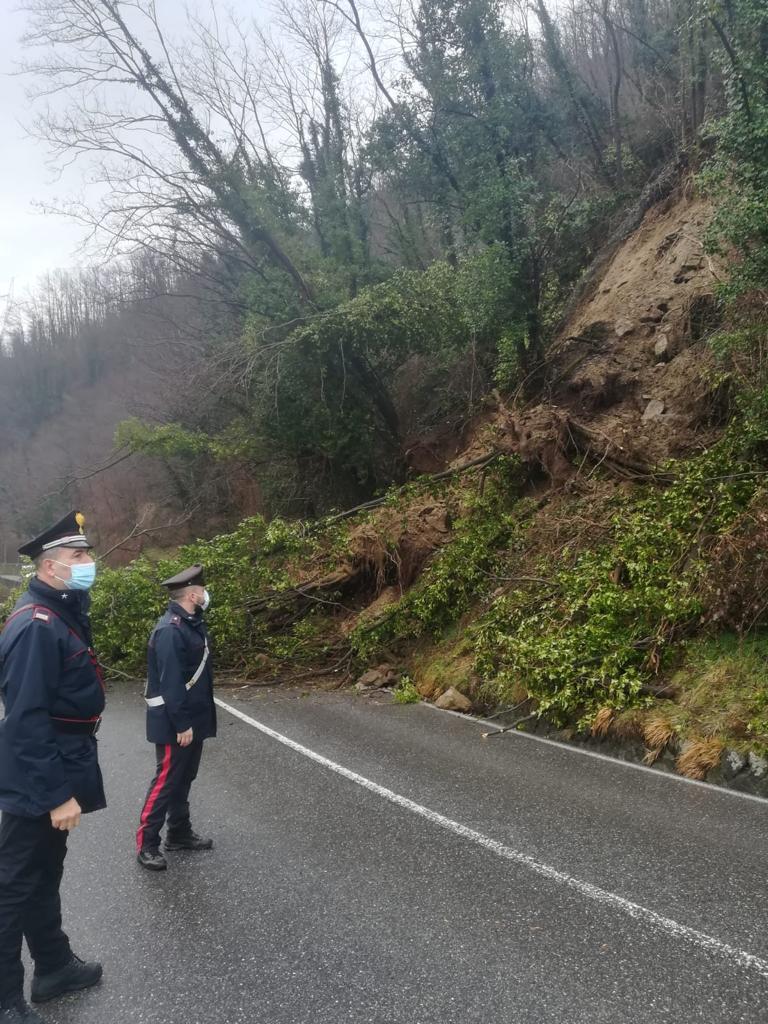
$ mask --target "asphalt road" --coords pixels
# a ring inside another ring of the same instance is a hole
[[[420,706],[399,706],[355,696],[259,690],[249,701],[222,693],[224,699],[303,749],[296,749],[221,710],[219,737],[207,744],[193,797],[194,825],[217,841],[211,853],[169,854],[170,870],[157,876],[141,870],[134,860],[133,833],[152,768],[152,751],[144,739],[141,694],[113,691],[100,741],[110,806],[86,820],[71,838],[64,888],[66,926],[80,955],[101,957],[106,971],[101,987],[40,1008],[51,1024],[465,1024],[727,1024],[768,1022],[768,805],[623,767],[513,735],[483,742],[479,725]]]

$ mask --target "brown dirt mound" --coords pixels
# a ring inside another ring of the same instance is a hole
[[[709,441],[717,432],[716,396],[706,374],[714,365],[704,339],[718,326],[718,306],[714,295],[719,276],[717,265],[704,253],[703,236],[713,212],[707,201],[679,193],[648,211],[639,229],[618,248],[594,294],[574,312],[556,345],[555,370],[551,401],[578,418],[588,420],[591,430],[600,432],[635,459],[654,465]]]
[[[368,521],[359,525],[351,532],[349,540],[352,564],[356,569],[374,577],[376,594],[380,593],[388,582],[404,588],[408,587],[421,570],[431,554],[446,542],[451,528],[449,511],[444,504],[430,500],[419,502],[404,509],[381,509]]]
[[[308,602],[327,599],[321,596],[336,593],[345,598],[352,597],[354,605],[366,604],[361,614],[365,619],[373,619],[398,599],[418,575],[434,552],[444,545],[449,538],[451,527],[451,514],[446,504],[432,499],[421,499],[404,509],[383,507],[378,509],[350,532],[347,556],[330,571],[320,572],[316,566],[306,566],[295,587],[287,592],[266,595],[260,603],[272,613],[276,600],[280,610],[288,605],[294,615],[296,606],[306,607]],[[357,617],[346,617],[342,631],[346,633],[357,623]]]
[[[512,401],[509,407],[497,397],[497,410],[481,414],[466,449],[454,460],[457,464],[492,448],[515,453],[550,486],[562,484],[586,457],[631,478],[650,474],[665,461],[708,445],[718,436],[725,411],[724,398],[708,375],[715,365],[705,339],[718,325],[719,309],[714,293],[720,276],[715,262],[704,253],[703,236],[713,211],[706,201],[679,191],[647,212],[639,229],[618,247],[596,286],[574,311],[551,349],[547,399],[530,407]]]

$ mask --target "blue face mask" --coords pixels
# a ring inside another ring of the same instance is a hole
[[[69,566],[70,570],[70,578],[65,580],[57,576],[56,578],[67,585],[69,589],[80,590],[89,590],[92,586],[96,577],[96,565],[94,561],[89,563],[73,564]],[[67,563],[56,562],[60,565],[66,565]]]

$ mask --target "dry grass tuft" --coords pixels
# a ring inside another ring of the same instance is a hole
[[[591,734],[596,737],[601,736],[605,736],[608,732],[614,717],[614,710],[609,707],[604,707],[599,709],[591,725]]]
[[[668,718],[662,714],[656,714],[649,717],[643,724],[642,728],[643,738],[649,749],[649,753],[646,757],[646,763],[653,763],[675,735],[675,728]],[[647,757],[655,751],[655,756],[648,762]]]
[[[663,751],[663,748],[647,748],[643,758],[643,763],[649,766],[653,765],[661,755]]]
[[[714,738],[693,741],[677,759],[676,764],[679,773],[689,778],[700,780],[704,779],[708,771],[715,767],[719,762],[724,746],[721,740]]]

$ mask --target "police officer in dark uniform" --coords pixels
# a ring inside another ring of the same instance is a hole
[[[40,1002],[96,984],[102,976],[101,964],[81,961],[73,952],[62,926],[60,888],[69,830],[78,826],[82,815],[106,806],[95,737],[105,704],[104,683],[91,643],[88,591],[96,574],[81,512],[73,512],[18,550],[35,561],[36,572],[0,634],[0,688],[5,714],[0,727],[0,1024],[41,1024],[42,1018],[23,1000],[22,938],[26,939],[35,966],[31,989],[32,1002]]]
[[[196,834],[190,822],[189,791],[198,771],[205,739],[216,735],[216,712],[213,696],[213,679],[209,638],[203,615],[209,603],[202,566],[194,565],[161,584],[168,589],[170,600],[167,610],[157,623],[149,640],[148,655],[148,676],[145,698],[147,706],[146,727],[147,740],[155,744],[157,768],[142,810],[136,841],[138,862],[147,870],[166,870],[167,863],[159,848],[161,830],[167,821],[164,850],[211,850],[213,842]]]

